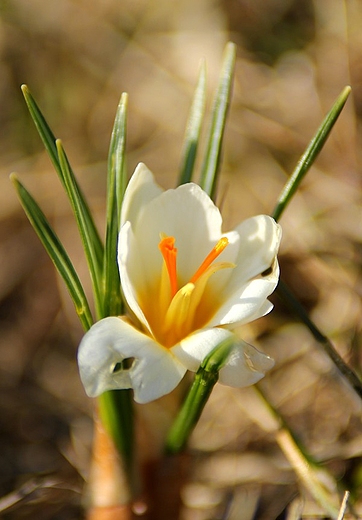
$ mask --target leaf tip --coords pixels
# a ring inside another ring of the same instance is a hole
[[[234,42],[230,41],[228,41],[226,45],[226,49],[227,51],[231,51],[236,52],[236,44]]]
[[[120,97],[122,103],[125,104],[127,103],[129,96],[127,92],[123,92],[121,95],[121,99]]]
[[[352,90],[352,87],[349,85],[348,85],[343,89],[343,93],[344,93],[346,97],[348,97]]]
[[[60,155],[64,155],[64,151],[63,144],[62,140],[58,138],[56,138],[55,141],[56,148],[58,153],[58,157],[60,158]]]
[[[14,185],[18,183],[18,178],[16,173],[14,172],[12,172],[9,176],[10,181],[14,184]]]

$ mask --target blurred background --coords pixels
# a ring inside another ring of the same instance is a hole
[[[165,189],[175,185],[185,126],[201,59],[206,59],[208,76],[208,106],[210,110],[226,41],[237,43],[237,62],[218,193],[226,230],[251,215],[271,212],[279,192],[332,103],[345,85],[352,85],[352,93],[322,153],[281,220],[283,237],[280,260],[283,276],[323,332],[330,337],[345,360],[361,374],[361,242],[362,236],[360,154],[362,97],[362,2],[358,0],[122,0],[0,0],[0,517],[7,519],[82,519],[82,490],[87,477],[92,429],[92,406],[79,381],[75,357],[82,331],[63,286],[22,211],[8,175],[15,170],[50,218],[89,291],[87,270],[69,206],[25,106],[19,85],[26,82],[57,137],[61,138],[102,232],[104,228],[106,160],[113,120],[121,91],[129,92],[128,165],[130,175],[139,160],[145,162]],[[236,390],[217,385],[192,439],[181,485],[179,516],[181,520],[327,518],[298,480],[281,450],[267,411],[254,389]],[[339,375],[306,328],[273,295],[274,313],[241,330],[242,337],[276,359],[276,365],[261,386],[270,403],[279,411],[309,454],[342,486],[354,493],[355,509],[360,509],[362,470],[361,402]],[[168,487],[164,482],[159,497],[167,503]],[[150,413],[163,419],[157,402]]]

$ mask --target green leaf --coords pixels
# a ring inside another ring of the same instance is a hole
[[[62,182],[63,182],[55,142],[55,137],[45,119],[39,108],[26,85],[22,85],[21,88],[23,94],[31,116],[47,151],[54,166]]]
[[[236,54],[236,47],[233,43],[229,42],[226,47],[223,60],[223,64],[218,87],[214,103],[211,126],[204,160],[201,175],[200,185],[205,192],[209,194],[210,197],[214,198],[219,170],[222,144],[226,120],[231,94],[232,85]]]
[[[91,327],[93,320],[88,302],[81,283],[71,261],[59,239],[53,230],[44,214],[36,202],[30,194],[17,178],[14,173],[10,177],[17,191],[20,201],[29,220],[60,275],[63,279],[68,289],[70,295],[74,303],[76,311],[85,331]]]
[[[352,89],[347,85],[338,97],[302,156],[295,169],[282,191],[272,214],[273,218],[278,221],[311,166],[325,143],[345,104]],[[286,304],[288,309],[292,310],[309,329],[316,340],[322,347],[341,374],[349,383],[361,399],[362,397],[362,381],[358,376],[345,362],[339,354],[330,340],[321,332],[286,284],[280,279],[276,292],[279,296]]]
[[[104,260],[104,291],[103,310],[104,316],[119,315],[123,312],[120,281],[117,258],[118,246],[117,248],[120,222],[120,215],[126,183],[126,173],[125,158],[126,136],[127,109],[128,95],[123,92],[118,106],[114,123],[111,139],[108,158],[107,197],[107,213],[105,251]],[[134,433],[133,396],[130,390],[114,390],[102,394],[99,398],[99,407],[102,420],[114,440],[116,446],[122,456],[131,487],[134,487],[133,477],[134,473],[133,465],[134,461]]]
[[[208,356],[206,356],[196,374],[193,383],[179,412],[169,431],[166,441],[166,451],[170,453],[176,453],[183,449],[189,437],[196,425],[216,383],[219,377],[219,372],[226,362],[233,346],[233,338],[228,338],[215,347]]]
[[[77,223],[87,260],[92,282],[97,315],[97,319],[103,317],[102,278],[102,267],[99,263],[96,250],[94,246],[95,237],[93,232],[93,228],[90,224],[87,212],[84,211],[84,207],[78,185],[72,172],[66,155],[63,148],[60,140],[56,140],[56,147],[63,180],[64,180],[64,186],[70,201]]]
[[[205,64],[203,61],[200,71],[198,81],[190,111],[184,139],[184,141],[180,171],[178,185],[184,184],[192,180],[194,168],[199,142],[202,123],[204,115],[206,92],[206,69]]]
[[[126,139],[126,127],[127,105],[128,96],[124,93],[121,98],[116,115],[110,145],[108,161],[107,211],[106,234],[106,239],[104,263],[104,301],[103,308],[104,316],[118,315],[122,313],[122,303],[121,290],[117,259],[117,248],[120,220],[120,216],[122,204],[126,183],[125,151]]]
[[[35,101],[26,85],[21,86],[22,91],[31,116],[47,151],[63,186],[66,190],[67,185],[63,175],[63,171],[59,159],[56,143],[56,139],[40,109]],[[69,173],[72,177],[72,183],[75,187],[78,195],[79,200],[78,204],[82,207],[82,213],[87,224],[89,230],[88,234],[92,237],[92,247],[94,250],[94,256],[100,269],[101,269],[103,260],[103,246],[88,206],[80,188],[78,185],[73,172],[68,164]]]
[[[283,189],[279,197],[276,205],[272,213],[273,218],[278,221],[298,188],[301,182],[312,165],[325,143],[346,102],[351,90],[350,86],[346,86],[336,100],[331,109],[323,121],[298,163],[296,167]]]

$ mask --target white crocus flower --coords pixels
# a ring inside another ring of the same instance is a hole
[[[224,340],[233,339],[232,351],[219,374],[219,382],[230,386],[241,387],[257,383],[273,365],[273,360],[238,338],[231,329],[265,315],[273,308],[267,298],[277,286],[279,271],[276,257],[281,235],[280,228],[270,216],[260,215],[246,220],[229,233],[221,233],[222,220],[220,212],[208,196],[198,185],[190,183],[165,191],[156,184],[152,174],[144,164],[139,164],[128,185],[122,208],[118,261],[123,294],[128,307],[128,317],[108,317],[95,324],[85,335],[80,344],[78,358],[81,379],[88,395],[94,397],[107,390],[133,388],[136,402],[145,403],[171,392],[178,384],[187,370],[196,371],[207,354]]]

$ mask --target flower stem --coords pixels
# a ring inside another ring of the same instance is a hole
[[[219,377],[219,370],[223,367],[229,356],[233,345],[233,338],[228,338],[215,347],[205,358],[202,362],[197,372],[193,383],[179,412],[169,432],[166,442],[166,452],[171,453],[176,453],[182,450],[199,419],[204,408]]]
[[[215,385],[218,379],[218,373],[206,372],[201,366],[196,374],[193,383],[181,408],[169,432],[166,442],[166,452],[171,453],[176,453],[182,450],[186,443],[190,435],[197,423]]]

